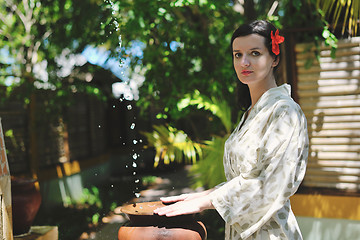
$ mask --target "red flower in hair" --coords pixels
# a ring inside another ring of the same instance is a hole
[[[279,31],[277,29],[274,36],[273,31],[271,31],[272,46],[272,50],[275,55],[279,55],[280,51],[279,48],[279,44],[283,42],[284,42],[284,37],[279,35]]]

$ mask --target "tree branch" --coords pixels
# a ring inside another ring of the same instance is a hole
[[[42,40],[37,41],[34,46],[33,51],[32,59],[31,60],[32,64],[35,64],[36,60],[35,56],[37,56],[37,53],[38,50],[41,45],[42,41],[43,41],[51,35],[52,31],[51,30],[46,32],[45,33],[41,39]],[[34,54],[35,52],[36,54]]]
[[[1,74],[0,72],[0,77],[10,77],[21,78],[21,76],[10,74]]]
[[[14,4],[12,0],[5,0],[9,8],[11,8],[13,12],[17,14],[18,18],[19,17],[23,24],[26,30],[28,29],[27,20],[24,14],[17,8],[16,4]]]

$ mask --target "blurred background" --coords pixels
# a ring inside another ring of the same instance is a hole
[[[240,96],[237,79],[233,70],[229,43],[233,31],[242,23],[257,19],[266,19],[280,29],[286,41],[282,46],[282,61],[277,76],[278,84],[287,83],[292,84],[292,96],[301,106],[308,120],[310,147],[308,170],[299,192],[292,199],[292,204],[306,239],[359,239],[360,203],[360,73],[359,2],[335,0],[167,0],[81,0],[0,0],[0,111],[10,172],[13,177],[35,179],[42,198],[41,206],[33,224],[59,226],[59,239],[87,239],[83,232],[92,232],[106,224],[103,218],[123,204],[139,197],[141,191],[154,182],[158,173],[169,172],[190,165],[189,175],[191,187],[213,187],[224,180],[222,158],[224,142],[236,125],[242,112],[237,103]],[[222,228],[217,232],[222,236]]]

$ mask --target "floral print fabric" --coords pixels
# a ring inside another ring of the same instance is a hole
[[[225,174],[228,181],[217,188],[209,195],[214,206],[226,223],[225,234],[225,240],[254,239],[264,240],[269,239],[303,239],[290,205],[289,197],[295,193],[303,179],[305,173],[308,153],[308,140],[306,119],[300,107],[290,96],[290,87],[287,83],[279,87],[273,88],[264,93],[255,105],[245,121],[245,113],[237,127],[225,143],[224,156],[224,164]]]

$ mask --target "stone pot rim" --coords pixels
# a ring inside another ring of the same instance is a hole
[[[144,202],[131,204],[121,207],[120,211],[128,215],[143,215],[147,216],[154,215],[154,213],[153,211],[158,208],[161,207],[166,206],[160,201],[156,201],[152,202]]]

